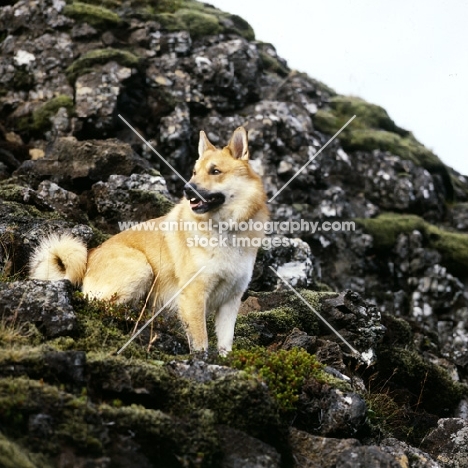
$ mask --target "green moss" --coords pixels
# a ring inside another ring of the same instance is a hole
[[[336,114],[330,110],[319,109],[313,117],[313,122],[316,129],[324,133],[333,134],[337,132],[346,122],[340,123],[342,122]]]
[[[362,226],[367,233],[371,234],[374,240],[374,248],[385,251],[392,250],[400,233],[404,233],[408,234],[415,230],[424,232],[427,224],[423,219],[415,215],[402,215],[391,213],[385,213],[376,218],[368,219],[356,219],[355,221],[358,225]]]
[[[153,0],[130,0],[129,4],[130,4],[133,9],[142,9],[146,8],[149,11],[153,13],[172,13],[181,8],[183,8],[186,2],[185,0],[159,0],[155,1]]]
[[[60,108],[64,107],[67,111],[69,116],[71,116],[73,111],[74,105],[73,100],[70,96],[64,95],[59,95],[48,101],[33,111],[31,120],[26,125],[28,130],[34,133],[42,133],[50,129],[52,124],[50,118],[54,116]],[[24,127],[25,123],[19,126]]]
[[[275,58],[270,55],[266,52],[260,50],[260,57],[264,70],[274,73],[284,77],[289,73],[289,70]]]
[[[103,7],[110,9],[114,8],[118,8],[122,6],[123,0],[100,0],[99,4],[102,8]],[[81,0],[81,3],[90,5],[94,5],[96,3],[95,0]],[[75,4],[74,0],[66,0],[67,5],[68,4]]]
[[[170,31],[178,31],[186,29],[186,26],[183,20],[174,14],[172,13],[160,13],[153,18],[160,23],[163,29]]]
[[[373,236],[375,249],[383,251],[388,251],[392,249],[396,242],[397,238],[400,233],[410,233],[414,230],[418,230],[423,234],[426,245],[430,248],[437,249],[442,255],[444,265],[455,275],[461,274],[465,275],[468,267],[468,234],[459,233],[447,231],[424,221],[422,218],[414,215],[401,215],[388,213],[372,219],[355,219],[356,223],[364,228],[364,230]]]
[[[411,345],[413,338],[413,333],[410,324],[405,320],[401,318],[395,316],[391,314],[384,313],[382,316],[382,323],[386,328],[386,330],[384,338],[384,342],[390,345],[394,345],[407,346]]]
[[[211,14],[196,10],[188,9],[180,9],[175,13],[176,17],[182,21],[185,24],[193,39],[197,39],[205,36],[219,34],[222,29],[216,16]]]
[[[31,205],[26,205],[23,203],[19,203],[0,199],[0,209],[3,215],[9,219],[9,222],[14,223],[16,219],[24,220],[25,219],[35,218],[39,219],[58,220],[62,219],[60,215],[56,212],[43,212],[39,210],[35,207]]]
[[[403,406],[394,401],[392,397],[386,393],[369,393],[364,396],[368,409],[367,415],[369,424],[381,433],[378,435],[385,437],[396,437],[399,432],[408,430],[408,422],[406,418],[405,409]]]
[[[146,190],[138,190],[130,189],[129,192],[132,202],[139,203],[150,203],[154,207],[158,207],[158,212],[157,217],[162,216],[168,213],[175,205],[174,203],[169,200],[163,195],[159,193]]]
[[[0,433],[0,465],[4,468],[48,468],[52,466],[43,456],[31,453],[23,447],[16,443],[10,440]]]
[[[410,132],[398,127],[383,108],[355,97],[335,96],[330,99],[330,107],[326,109],[320,109],[313,118],[315,127],[320,131],[330,134],[335,134],[353,115],[357,116],[339,136],[342,145],[345,150],[352,151],[360,150],[369,151],[376,149],[387,151],[426,169],[431,173],[440,174],[443,180],[449,201],[453,196],[453,188],[452,181],[447,168],[435,154],[420,143],[416,139]]]
[[[28,423],[31,417],[39,414],[49,417],[53,422],[47,429],[49,434],[39,440],[33,437],[28,437],[28,446],[55,458],[67,447],[73,453],[85,453],[88,458],[107,457],[115,452],[114,444],[109,444],[109,440],[118,440],[128,436],[129,431],[133,432],[134,442],[138,448],[138,455],[144,459],[149,459],[158,466],[216,466],[219,461],[219,444],[213,412],[206,410],[185,413],[183,418],[179,418],[134,404],[118,408],[103,404],[97,405],[90,402],[86,396],[78,398],[46,383],[24,378],[0,378],[0,422],[12,439],[21,438],[29,433]],[[41,464],[31,466],[46,466]]]
[[[19,324],[5,322],[5,320],[0,320],[0,348],[10,348],[20,346],[30,345],[34,346],[40,344],[42,340],[42,335],[35,325],[27,322]],[[0,275],[0,279],[3,281]],[[13,279],[9,279],[11,282]]]
[[[125,67],[137,67],[140,59],[135,55],[128,51],[110,48],[104,49],[96,49],[88,52],[74,62],[66,70],[66,74],[70,82],[74,83],[78,77],[91,71],[92,67],[99,64],[103,64],[114,61]]]
[[[288,411],[294,409],[302,387],[306,380],[312,377],[316,377],[321,374],[323,367],[315,358],[304,350],[296,348],[290,351],[281,350],[276,352],[269,351],[264,348],[256,348],[250,351],[242,350],[234,350],[226,359],[227,363],[231,366],[245,371],[251,374],[257,375],[266,382],[272,395],[276,400],[280,408],[284,411]]]
[[[70,4],[66,5],[63,11],[64,15],[68,16],[79,22],[85,22],[94,27],[103,29],[113,27],[118,27],[121,23],[121,18],[115,13],[108,9],[101,6],[97,6],[89,3],[85,3],[77,1],[74,1]]]
[[[279,293],[254,293],[264,311],[252,311],[245,315],[239,315],[236,323],[235,334],[235,343],[237,347],[246,349],[260,345],[263,346],[271,344],[272,340],[285,336],[295,327],[311,335],[317,335],[319,331],[318,320],[314,312],[292,293],[287,292]],[[320,312],[320,301],[326,297],[330,297],[330,293],[301,290],[301,294],[312,307]]]
[[[412,404],[418,404],[422,408],[431,413],[442,417],[448,415],[456,407],[463,396],[468,394],[468,387],[452,380],[447,371],[439,366],[426,361],[417,352],[402,348],[390,347],[379,351],[378,360],[379,375],[381,379],[389,379],[391,385],[397,385],[409,391],[413,397]]]
[[[362,128],[369,128],[380,129],[406,136],[409,132],[396,126],[394,122],[389,116],[385,109],[377,105],[365,101],[357,97],[352,97],[336,96],[331,98],[330,105],[334,112],[337,116],[350,117],[356,114],[357,118],[356,125]]]
[[[24,132],[31,133],[34,135],[40,135],[51,128],[52,124],[50,118],[54,116],[61,107],[63,107],[67,109],[69,115],[72,114],[74,105],[71,97],[64,95],[60,95],[41,105],[34,110],[32,114],[21,117],[16,123],[18,131],[22,133]]]
[[[101,352],[109,355],[116,352],[127,342],[131,335],[131,331],[138,316],[138,311],[129,305],[115,304],[109,301],[89,300],[84,297],[82,293],[76,292],[73,297],[73,305],[78,321],[78,330],[73,340],[58,338],[50,343],[62,350],[80,350],[88,352]],[[134,342],[126,349],[126,356],[133,357],[146,358],[146,351]]]
[[[113,399],[117,397],[126,404],[136,400],[151,407],[162,408],[169,413],[179,417],[202,410],[212,410],[217,424],[227,424],[238,429],[243,430],[255,437],[259,437],[263,440],[276,437],[281,424],[275,402],[270,396],[262,381],[255,377],[242,372],[229,373],[224,376],[210,380],[209,373],[204,374],[207,378],[200,382],[191,378],[177,377],[172,368],[174,360],[168,365],[158,362],[145,362],[138,360],[128,360],[118,357],[104,357],[99,354],[91,354],[88,360],[87,367],[89,375],[90,394],[107,395]],[[138,389],[146,389],[140,396]]]
[[[237,15],[220,12],[216,10],[215,14],[218,18],[223,29],[222,33],[229,34],[236,34],[243,37],[249,41],[255,40],[255,34],[253,29],[247,21]]]

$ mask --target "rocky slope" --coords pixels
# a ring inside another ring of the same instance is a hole
[[[57,0],[3,1],[0,9],[0,465],[7,467],[210,467],[468,467],[468,293],[468,180],[448,167],[404,129],[394,123],[383,108],[352,97],[341,96],[320,82],[290,69],[272,45],[256,41],[252,28],[241,18],[191,0],[105,0],[99,3]],[[93,247],[119,230],[119,221],[139,221],[165,214],[181,194],[181,181],[120,118],[120,114],[186,177],[196,157],[198,131],[204,129],[215,144],[223,144],[239,124],[248,127],[254,168],[262,175],[268,195],[273,196],[354,114],[357,118],[270,203],[273,221],[346,222],[355,222],[355,230],[302,229],[291,232],[279,223],[270,235],[288,239],[281,246],[261,251],[236,328],[236,349],[227,359],[190,357],[177,319],[164,316],[119,356],[115,354],[141,319],[139,310],[86,301],[67,281],[52,283],[27,280],[26,264],[31,251],[46,233],[70,231]],[[355,356],[267,267],[274,266],[367,360]]]

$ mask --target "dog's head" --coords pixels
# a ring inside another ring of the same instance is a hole
[[[242,205],[252,205],[252,203],[263,203],[265,196],[260,178],[251,168],[249,164],[249,155],[247,133],[243,127],[239,127],[234,132],[227,146],[222,149],[216,148],[208,139],[205,132],[201,131],[198,150],[199,158],[196,162],[191,178],[184,188],[184,193],[193,212],[197,214],[202,214],[228,208],[245,211],[247,207],[243,208]]]

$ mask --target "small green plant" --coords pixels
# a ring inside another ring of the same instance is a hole
[[[298,399],[302,386],[306,380],[312,377],[320,377],[323,370],[323,365],[317,361],[316,357],[299,348],[288,351],[285,350],[273,351],[258,347],[251,350],[234,350],[226,359],[228,364],[233,367],[259,376],[268,386],[272,394],[276,399],[281,410],[286,411],[293,410]]]

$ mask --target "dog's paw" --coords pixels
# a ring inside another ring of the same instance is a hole
[[[226,357],[231,351],[231,349],[227,349],[227,348],[222,347],[218,349],[218,354],[222,357]]]

